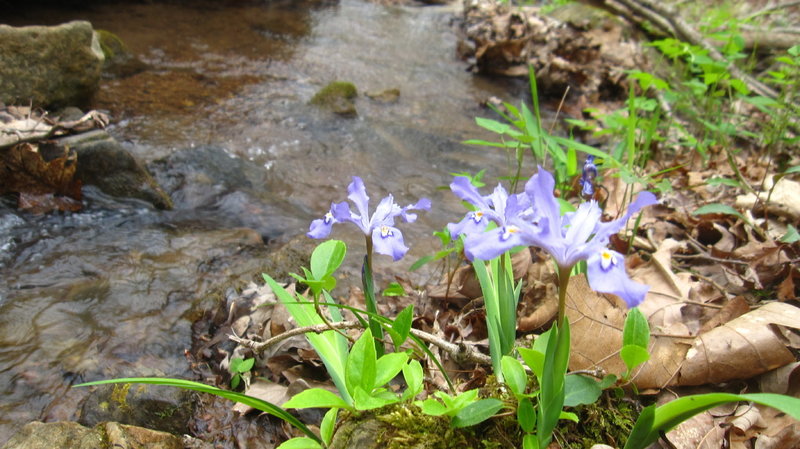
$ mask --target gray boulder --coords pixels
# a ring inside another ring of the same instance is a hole
[[[88,21],[75,21],[53,27],[39,26],[13,27],[0,24],[0,102],[11,104],[27,104],[32,101],[34,105],[54,107],[70,105],[85,105],[98,87],[104,61],[104,56],[96,35]]]
[[[120,144],[104,131],[99,130],[89,132],[55,140],[55,144],[62,147],[66,146],[77,152],[78,164],[75,177],[81,181],[83,185],[94,185],[106,194],[114,197],[139,199],[150,203],[158,209],[172,209],[171,199],[156,182],[142,164],[138,161]]]

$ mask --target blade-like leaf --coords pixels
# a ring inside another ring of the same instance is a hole
[[[267,401],[228,390],[224,390],[211,386],[197,382],[179,379],[163,378],[120,378],[83,383],[73,386],[75,387],[94,386],[108,384],[143,384],[168,386],[186,389],[199,392],[211,394],[228,399],[235,402],[238,402],[274,416],[287,422],[301,431],[313,440],[319,442],[320,440],[308,427],[291,414],[282,408]]]
[[[796,420],[800,420],[800,399],[789,396],[767,393],[742,394],[720,393],[711,393],[681,397],[654,409],[652,418],[650,412],[645,413],[649,407],[644,410],[635,424],[630,437],[623,449],[643,449],[658,439],[660,432],[666,432],[695,415],[722,404],[741,401],[751,401],[774,408],[791,416]]]

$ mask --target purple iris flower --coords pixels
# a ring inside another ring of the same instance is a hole
[[[307,236],[313,238],[324,238],[328,236],[334,223],[351,222],[358,226],[365,235],[371,238],[374,249],[378,253],[392,256],[395,261],[401,259],[408,250],[404,243],[401,231],[394,226],[394,219],[399,216],[406,222],[412,222],[416,220],[417,214],[410,211],[417,210],[428,210],[431,205],[430,199],[422,198],[417,203],[402,208],[395,203],[391,194],[382,199],[374,212],[370,217],[368,208],[369,200],[365,187],[361,178],[354,176],[348,187],[348,198],[355,206],[356,212],[352,211],[349,204],[345,202],[331,204],[331,208],[323,218],[314,220],[311,224]]]
[[[649,287],[630,280],[625,271],[624,258],[621,254],[607,248],[610,236],[618,232],[625,225],[629,218],[643,207],[658,202],[651,192],[642,192],[630,206],[624,216],[614,221],[601,222],[602,211],[595,201],[583,202],[575,212],[561,216],[559,203],[554,195],[555,180],[550,173],[539,167],[539,172],[526,183],[525,190],[526,201],[520,201],[521,194],[510,196],[503,206],[502,220],[495,220],[497,228],[484,232],[478,231],[467,233],[464,243],[465,253],[469,259],[490,260],[517,246],[537,246],[549,252],[561,269],[569,269],[582,260],[587,261],[587,273],[590,286],[596,291],[614,294],[625,300],[629,307],[634,307],[642,301]]]
[[[590,155],[587,157],[583,167],[582,175],[578,183],[582,186],[581,192],[581,196],[586,199],[592,198],[594,194],[594,181],[598,173],[597,167],[594,163],[594,156]]]

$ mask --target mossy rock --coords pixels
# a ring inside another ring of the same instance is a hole
[[[464,428],[450,428],[449,418],[426,415],[417,406],[409,404],[397,404],[355,416],[342,411],[330,449],[461,449],[465,448],[494,449],[513,447],[522,447],[523,434],[513,413],[494,417],[477,425]],[[556,430],[562,447],[570,449],[585,449],[603,443],[618,447],[623,447],[639,413],[633,404],[616,397],[610,392],[606,392],[597,403],[570,408],[579,418],[579,424],[566,420],[560,421]],[[498,392],[491,393],[485,388],[483,392],[495,396]],[[502,399],[509,400],[508,395],[501,395]]]
[[[334,81],[325,86],[314,95],[310,101],[310,104],[318,106],[331,111],[339,115],[350,117],[358,116],[354,100],[358,95],[357,89],[353,83],[342,81]]]

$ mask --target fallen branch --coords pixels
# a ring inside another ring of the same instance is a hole
[[[289,338],[308,333],[314,333],[318,334],[332,330],[342,330],[360,328],[364,327],[357,321],[342,321],[334,323],[295,328],[282,333],[262,342],[252,340],[234,335],[229,335],[229,339],[259,354],[271,347]],[[458,363],[476,363],[484,365],[491,365],[491,358],[463,342],[456,344],[426,332],[411,328],[410,333],[421,340],[437,347],[447,354]]]

